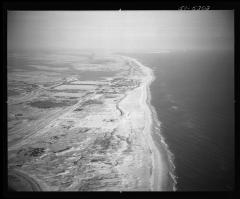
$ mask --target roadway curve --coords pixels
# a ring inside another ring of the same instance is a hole
[[[14,191],[42,191],[42,189],[40,185],[31,177],[27,176],[26,174],[16,170],[12,170],[8,172],[8,186],[9,190]]]

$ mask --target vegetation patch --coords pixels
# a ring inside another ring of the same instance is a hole
[[[56,153],[62,152],[67,150],[71,148],[70,146],[66,145],[65,145],[62,143],[56,143],[58,144],[54,144],[50,147],[53,152]]]
[[[14,90],[13,90],[8,90],[7,94],[9,95],[7,96],[15,96],[20,94],[16,91]]]
[[[69,106],[74,104],[78,101],[75,100],[75,101],[66,100],[60,101],[46,100],[42,101],[42,100],[40,101],[36,101],[28,103],[29,105],[33,107],[46,109],[47,108],[51,108],[60,107]]]
[[[105,95],[106,98],[116,98],[117,96],[113,94],[112,95],[108,94],[110,95]]]
[[[79,133],[84,133],[90,130],[90,128],[82,127],[84,128],[80,128],[79,130]]]
[[[88,100],[82,103],[82,106],[90,105],[95,104],[103,104],[103,102],[99,100],[93,99],[89,99],[91,100]]]
[[[104,151],[108,149],[110,145],[111,141],[111,137],[107,137],[109,138],[97,138],[94,143],[93,145],[96,146],[100,146],[101,150]]]
[[[45,151],[45,149],[43,148],[34,148],[30,147],[26,149],[22,149],[18,151],[18,153],[20,156],[31,157],[37,157],[42,155]]]
[[[81,107],[77,108],[73,111],[82,111],[83,109],[84,108],[79,108]]]
[[[82,180],[81,185],[79,189],[79,191],[95,191],[95,190],[100,188],[100,189],[105,187],[108,188],[115,186],[117,186],[120,182],[118,178],[118,175],[114,173],[107,173],[109,174],[98,175],[91,178],[85,179]]]

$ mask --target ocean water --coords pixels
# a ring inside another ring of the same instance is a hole
[[[172,171],[177,178],[177,191],[228,191],[234,189],[234,86],[234,53],[229,51],[197,51],[185,52],[178,51],[167,53],[128,54],[128,56],[135,58],[145,65],[153,69],[156,78],[150,88],[152,97],[151,102],[157,113],[158,119],[161,123],[160,132],[173,156],[168,158],[173,160],[174,167]]]

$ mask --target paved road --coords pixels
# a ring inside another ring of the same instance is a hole
[[[42,191],[41,187],[34,179],[19,171],[15,170],[11,170],[8,174],[8,185],[10,190],[17,191]]]

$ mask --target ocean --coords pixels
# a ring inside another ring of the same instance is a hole
[[[229,51],[176,51],[167,53],[133,53],[127,55],[135,58],[144,65],[152,69],[156,78],[150,86],[151,96],[151,103],[156,110],[158,119],[161,123],[160,132],[168,146],[169,154],[167,161],[173,161],[173,166],[170,170],[176,177],[177,184],[175,184],[177,191],[230,191],[234,189],[234,53]]]

